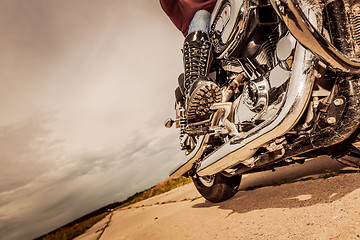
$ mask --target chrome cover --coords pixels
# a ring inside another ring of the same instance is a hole
[[[360,63],[358,59],[350,59],[339,51],[321,35],[314,25],[309,21],[302,9],[310,9],[303,6],[300,6],[297,0],[270,0],[270,1],[277,13],[295,38],[306,48],[315,54],[325,62],[337,70],[352,73],[360,73]]]
[[[213,11],[212,15],[211,20],[212,25],[210,31],[210,35],[215,35],[213,43],[214,47],[214,51],[222,54],[218,57],[221,58],[228,54],[229,51],[234,47],[239,39],[240,34],[243,32],[245,21],[247,15],[248,9],[248,1],[238,0],[219,0],[216,4]]]
[[[257,113],[262,112],[267,108],[269,100],[268,92],[270,88],[267,79],[266,80],[264,76],[259,79],[254,80],[256,81],[248,81],[244,87],[243,94],[243,103],[252,111]]]

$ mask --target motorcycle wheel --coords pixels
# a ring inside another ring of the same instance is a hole
[[[197,175],[193,175],[193,181],[197,189],[202,196],[209,201],[215,203],[221,202],[227,200],[235,195],[240,185],[242,175],[238,175],[231,177],[227,177],[221,173],[217,173],[217,174],[209,176],[205,176],[201,177]]]

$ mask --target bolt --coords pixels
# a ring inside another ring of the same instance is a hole
[[[340,98],[334,100],[334,105],[336,106],[340,106],[344,104],[344,100]]]
[[[336,122],[336,118],[334,117],[331,117],[327,118],[327,123],[330,124],[334,124]]]

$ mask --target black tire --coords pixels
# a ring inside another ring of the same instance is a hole
[[[192,177],[195,185],[200,194],[206,199],[211,202],[216,203],[221,202],[227,200],[235,195],[240,185],[241,179],[241,175],[238,175],[231,177],[224,176],[221,172],[211,176],[201,177],[196,175]]]

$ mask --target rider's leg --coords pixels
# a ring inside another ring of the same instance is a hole
[[[212,46],[208,36],[211,14],[205,10],[199,10],[194,16],[189,26],[189,32],[185,39],[183,48],[184,74],[184,94],[186,97],[186,114],[189,121],[200,121],[209,117],[210,106],[214,103],[221,101],[221,93],[220,89],[208,76],[212,59]]]
[[[193,32],[198,31],[202,31],[208,33],[209,33],[210,23],[211,17],[211,13],[205,10],[200,10],[196,12],[189,26],[188,35]]]

